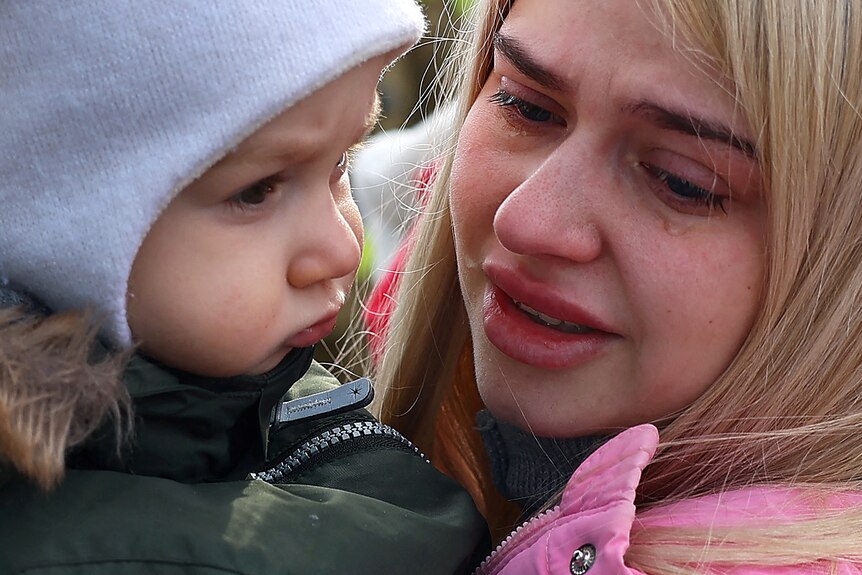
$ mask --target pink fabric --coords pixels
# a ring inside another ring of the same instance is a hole
[[[412,234],[411,232],[393,257],[385,273],[372,290],[364,308],[363,317],[367,328],[368,338],[372,360],[375,365],[379,365],[384,351],[384,345],[389,319],[395,310],[396,304],[394,296],[399,287],[400,273],[406,263],[411,243]]]
[[[629,534],[635,518],[635,492],[643,469],[651,460],[658,442],[658,433],[652,425],[641,425],[628,430],[609,441],[583,463],[568,482],[559,508],[532,522],[499,551],[496,557],[478,571],[483,574],[528,575],[565,575],[571,573],[570,564],[574,551],[591,544],[596,550],[594,561],[586,575],[644,575],[641,571],[625,566],[623,557],[629,546]],[[647,525],[676,526],[754,526],[762,518],[792,521],[805,517],[813,509],[824,507],[843,508],[862,505],[862,494],[816,498],[793,489],[754,487],[690,500],[650,510],[637,516],[637,520]],[[831,570],[825,563],[806,566],[780,567],[714,567],[713,573],[724,575],[753,575],[828,574]],[[845,563],[839,566],[837,573],[844,575],[860,575],[862,565]]]

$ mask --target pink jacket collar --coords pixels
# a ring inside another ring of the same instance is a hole
[[[628,548],[631,528],[636,518],[634,499],[643,469],[653,457],[660,436],[653,425],[642,425],[627,430],[609,441],[587,459],[575,472],[565,488],[560,505],[531,520],[510,537],[477,569],[476,574],[535,575],[644,575],[641,571],[625,566],[624,556]],[[645,524],[668,526],[717,526],[742,523],[754,524],[758,518],[795,520],[819,503],[804,498],[799,490],[753,487],[684,501],[649,510],[637,516],[637,520]],[[777,575],[829,573],[829,566],[812,565],[807,567],[739,567],[722,570],[721,575]],[[862,493],[830,501],[830,506],[847,506],[862,505]],[[841,565],[840,574],[861,574],[862,565]]]

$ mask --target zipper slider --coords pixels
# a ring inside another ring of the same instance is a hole
[[[317,393],[293,400],[278,403],[273,409],[271,421],[271,426],[278,430],[286,425],[301,421],[311,420],[326,416],[335,415],[365,407],[371,402],[374,396],[373,386],[369,379],[365,377],[346,383],[327,391]]]

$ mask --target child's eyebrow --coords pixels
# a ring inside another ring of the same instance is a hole
[[[239,161],[245,164],[254,164],[287,158],[293,163],[308,161],[316,153],[314,146],[309,144],[301,135],[291,133],[287,135],[281,134],[276,134],[262,143],[257,142],[253,146],[245,142],[221,159],[216,165],[223,165]],[[359,147],[375,129],[382,114],[382,107],[380,95],[375,92],[374,100],[368,113],[352,135],[349,147]]]

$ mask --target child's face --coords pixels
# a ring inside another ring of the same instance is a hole
[[[353,69],[290,108],[256,132],[184,190],[167,207],[144,240],[130,274],[128,296],[128,323],[143,352],[169,366],[198,374],[219,377],[266,372],[278,364],[292,348],[309,346],[329,334],[353,281],[360,259],[363,235],[360,217],[350,189],[345,160],[348,149],[366,136],[377,117],[376,84],[387,57],[382,56]]]

